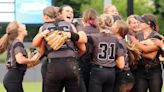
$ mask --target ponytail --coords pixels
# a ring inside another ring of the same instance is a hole
[[[153,30],[157,32],[158,32],[158,26],[154,21],[150,20],[150,25]]]
[[[18,30],[16,30],[20,27],[19,26],[18,22],[14,21],[10,23],[9,23],[6,29],[6,34],[3,35],[0,39],[0,55],[1,53],[2,55],[3,51],[4,53],[7,48],[9,44],[9,41],[11,41],[15,39],[18,35]]]
[[[0,42],[0,55],[1,53],[2,55],[3,51],[4,53],[7,48],[9,42],[8,38],[8,34],[5,34],[1,37]]]
[[[135,65],[137,62],[141,57],[141,53],[137,46],[133,43],[131,41],[127,41],[126,44],[128,51],[129,59],[130,65]]]

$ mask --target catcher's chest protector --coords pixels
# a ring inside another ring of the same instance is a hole
[[[47,29],[51,32],[49,33],[53,32],[52,33],[55,31],[60,31],[58,32],[63,31],[68,32],[72,31],[72,27],[70,23],[63,21],[54,21],[56,22],[52,22],[44,23],[43,25],[43,29],[41,30],[45,31],[43,30]],[[59,49],[54,51],[54,49],[52,49],[50,45],[49,45],[47,41],[46,42],[46,46],[47,52],[45,53],[49,56],[48,54],[51,54],[51,57],[53,52],[54,54],[54,52],[59,54],[60,55],[61,54],[61,56],[66,57],[62,55],[64,54],[64,55],[66,54],[61,52],[65,51],[67,49],[68,51],[68,49],[72,51],[69,51],[69,54],[72,55],[75,53],[74,50],[75,46],[73,42],[72,41],[68,41],[62,45],[63,46]],[[56,55],[56,54],[52,55],[54,56],[53,59]]]
[[[43,31],[47,29],[52,32],[55,31],[72,31],[72,27],[71,27],[70,23],[66,22],[62,20],[59,21],[49,22],[44,23],[42,29]],[[52,48],[47,44],[46,43],[46,47],[48,51],[48,52],[52,51]],[[67,47],[65,46],[63,45],[63,47]]]

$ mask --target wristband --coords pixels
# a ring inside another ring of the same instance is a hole
[[[79,35],[77,33],[71,32],[71,41],[78,41],[79,39]]]

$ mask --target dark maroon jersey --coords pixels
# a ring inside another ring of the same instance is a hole
[[[114,35],[112,35],[109,33],[104,33],[100,32],[100,33],[91,34],[89,38],[92,40],[92,49],[91,47],[92,51],[92,55],[93,59],[92,63],[103,66],[108,67],[113,67],[115,66],[115,62],[116,58],[120,56],[124,56],[124,52],[122,47],[120,47],[120,45],[117,39]]]

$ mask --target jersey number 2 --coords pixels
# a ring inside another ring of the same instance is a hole
[[[115,43],[111,43],[109,44],[105,42],[103,42],[99,43],[100,54],[99,52],[98,54],[98,59],[103,60],[108,60],[115,59]]]

